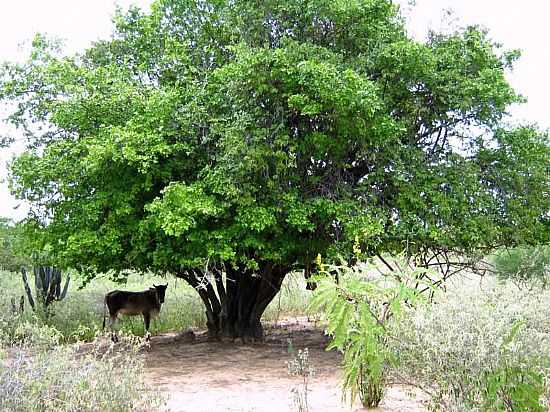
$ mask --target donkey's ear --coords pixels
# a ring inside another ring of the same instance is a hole
[[[156,288],[157,288],[157,285],[153,284],[153,287]]]
[[[166,288],[168,287],[168,281],[165,286],[164,284],[165,289]]]

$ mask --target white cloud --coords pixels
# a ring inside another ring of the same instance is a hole
[[[537,123],[545,128],[550,128],[550,116],[547,109],[547,97],[550,93],[550,83],[547,79],[547,75],[550,71],[550,48],[547,43],[550,36],[550,26],[547,19],[550,14],[550,2],[539,0],[525,0],[521,2],[509,0],[416,0],[416,5],[408,16],[408,25],[410,32],[418,38],[423,38],[428,28],[440,29],[444,10],[453,10],[460,26],[478,24],[488,28],[491,38],[501,44],[507,49],[522,49],[522,58],[516,64],[514,71],[508,75],[508,79],[515,89],[528,99],[528,103],[512,109],[513,118]],[[406,0],[401,0],[400,4],[407,4]]]

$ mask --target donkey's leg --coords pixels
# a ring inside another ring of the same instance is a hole
[[[115,323],[117,319],[117,315],[116,313],[114,314],[110,314],[109,321],[109,328],[111,332],[111,341],[115,343],[119,341],[119,339],[117,335],[116,330],[114,327]]]
[[[145,325],[146,338],[146,342],[150,340],[150,335],[149,331],[151,316],[149,312],[143,312],[144,321]]]

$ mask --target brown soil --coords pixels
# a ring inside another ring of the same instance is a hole
[[[300,378],[288,376],[286,361],[291,357],[288,353],[288,339],[290,339],[295,350],[308,348],[310,363],[314,366],[315,375],[309,379],[308,403],[310,412],[362,411],[359,401],[352,405],[341,401],[339,364],[341,360],[339,353],[325,351],[327,340],[320,329],[310,323],[302,321],[279,323],[277,327],[266,327],[266,340],[263,344],[252,345],[218,342],[208,342],[205,335],[199,333],[194,343],[184,343],[174,334],[166,334],[152,338],[150,349],[146,353],[146,379],[155,387],[166,393],[168,397],[167,409],[173,411],[206,412],[231,411],[253,412],[270,412],[299,411],[292,401],[292,389],[301,383]],[[412,398],[405,387],[394,386],[388,389],[380,407],[371,411],[406,411],[410,412],[425,411],[422,397],[418,395]]]

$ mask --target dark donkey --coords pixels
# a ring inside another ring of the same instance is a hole
[[[147,290],[139,292],[133,292],[116,290],[110,292],[105,296],[104,307],[109,309],[110,327],[112,334],[111,336],[113,341],[117,341],[118,339],[113,331],[113,326],[119,314],[134,316],[137,315],[143,315],[145,326],[147,340],[149,340],[149,330],[151,317],[158,315],[165,300],[165,294],[168,284],[164,285],[155,285]],[[103,325],[103,329],[105,329],[105,310],[104,310]]]

